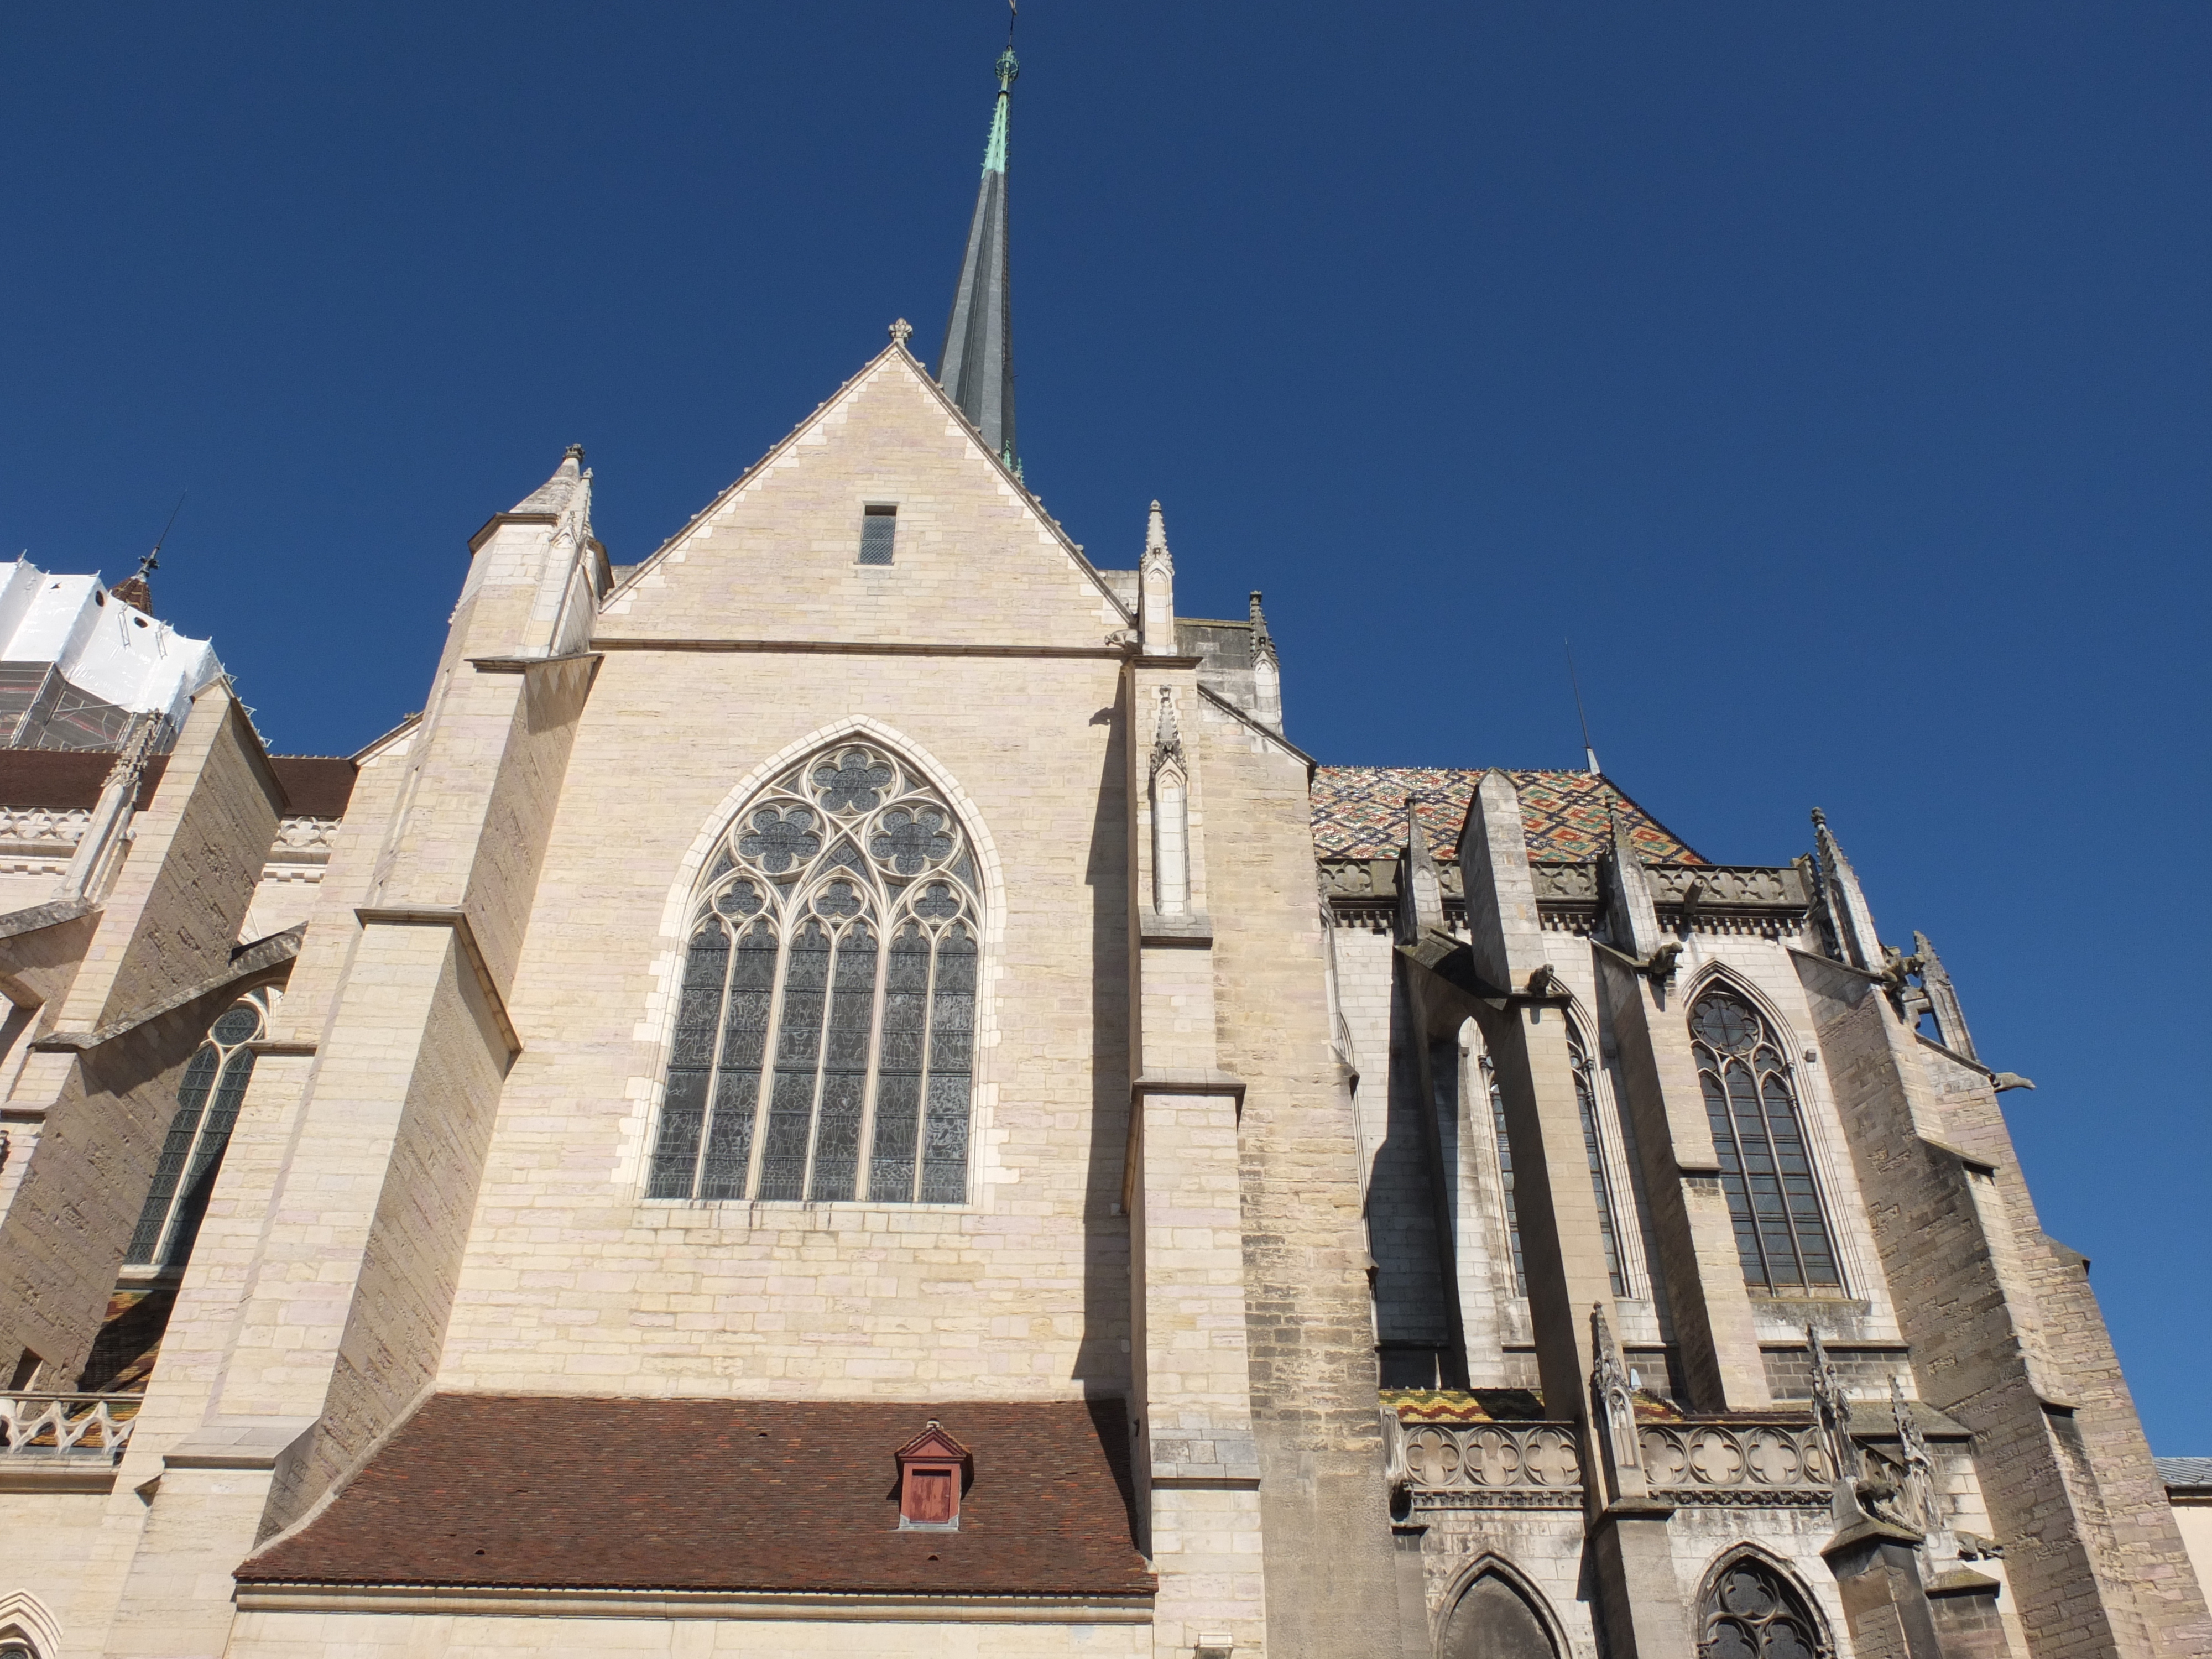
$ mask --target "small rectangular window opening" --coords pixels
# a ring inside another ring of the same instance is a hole
[[[894,505],[869,504],[864,507],[863,526],[858,562],[863,565],[889,566],[894,562],[894,548],[897,507]]]

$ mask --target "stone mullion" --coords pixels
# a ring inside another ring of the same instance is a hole
[[[746,1202],[755,1201],[760,1181],[781,1033],[785,986],[794,928],[787,915],[776,925],[776,957],[766,1021],[763,1028],[762,1060],[756,1085],[751,1134],[749,1141],[747,1165],[742,1192]]]
[[[703,1182],[704,1164],[713,1136],[718,1109],[721,1060],[726,1042],[731,992],[738,961],[738,932],[717,914],[712,918],[727,942],[721,988],[715,1012],[714,1046],[706,1073],[701,1122],[688,1197],[693,1203],[700,1200]],[[676,1015],[681,1020],[682,990],[679,976]],[[688,968],[690,943],[686,944],[684,968],[678,969],[679,975]],[[662,1110],[665,1112],[665,1071],[664,1066]],[[697,930],[695,926],[690,939],[696,941]]]
[[[873,1201],[872,1152],[875,1119],[893,927],[886,908],[878,929],[879,934],[873,986],[869,1006],[869,1038],[866,1051],[860,1118],[856,1129],[855,1164],[853,1190],[855,1201]],[[860,921],[878,921],[873,915],[864,915]]]

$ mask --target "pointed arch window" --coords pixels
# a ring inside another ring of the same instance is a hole
[[[1725,990],[1715,989],[1698,998],[1690,1014],[1692,1047],[1747,1283],[1773,1293],[1798,1294],[1840,1288],[1841,1281],[1830,1228],[1814,1172],[1800,1104],[1781,1046],[1749,1003]]]
[[[1715,1576],[1700,1603],[1698,1652],[1702,1659],[1827,1659],[1828,1648],[1802,1595],[1782,1573],[1758,1558],[1747,1556],[1730,1562]]]
[[[975,854],[955,812],[927,781],[891,753],[866,744],[842,744],[784,772],[749,803],[721,840],[693,913],[647,1195],[657,1200],[960,1203],[966,1201],[981,908]]]
[[[1627,1295],[1618,1236],[1614,1200],[1600,1133],[1598,1099],[1589,1055],[1582,1037],[1571,1019],[1566,1029],[1570,1059],[1587,1160],[1596,1205],[1601,1241],[1612,1292],[1616,1297]]]
[[[1503,1212],[1506,1231],[1514,1295],[1523,1297],[1528,1296],[1525,1262],[1515,1192],[1515,1176],[1510,1142],[1500,1085],[1493,1062],[1486,1054],[1479,1062],[1489,1097],[1503,1196]]]
[[[214,1021],[207,1038],[187,1063],[179,1085],[178,1104],[157,1162],[153,1182],[125,1257],[125,1265],[180,1270],[189,1259],[253,1069],[254,1053],[245,1045],[266,1034],[268,1018],[279,992],[273,987],[246,993]]]

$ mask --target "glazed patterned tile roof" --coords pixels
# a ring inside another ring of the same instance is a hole
[[[1419,796],[1418,812],[1438,860],[1453,859],[1471,798],[1486,768],[1318,767],[1310,790],[1316,851],[1322,857],[1385,858],[1395,856],[1404,842],[1404,803],[1409,795]],[[1608,781],[1582,771],[1510,769],[1504,773],[1519,791],[1529,854],[1537,862],[1593,861],[1610,845],[1608,807],[1618,806],[1628,825],[1632,841],[1648,864],[1701,864],[1708,862]]]
[[[959,1595],[1085,1595],[1149,1599],[1156,1583],[1132,1540],[1125,1420],[1118,1401],[881,1403],[616,1399],[440,1394],[424,1403],[313,1522],[252,1557],[234,1574],[240,1583]],[[895,1454],[933,1418],[974,1454],[957,1532],[900,1530]]]

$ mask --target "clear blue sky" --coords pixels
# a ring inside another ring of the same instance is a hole
[[[2212,6],[2133,3],[1249,4],[1030,0],[1011,153],[1022,445],[1031,483],[1102,563],[1133,562],[1150,498],[1167,503],[1187,612],[1237,615],[1260,586],[1284,652],[1291,734],[1328,762],[1571,766],[1580,756],[1559,641],[1571,633],[1606,769],[1711,858],[1778,862],[1808,845],[1808,808],[1827,809],[1893,940],[1924,928],[1951,963],[1985,1057],[2040,1084],[2005,1098],[2047,1230],[2086,1253],[2158,1451],[2212,1454],[2212,1144],[2205,1089],[2207,529],[2212,529]],[[0,545],[54,568],[125,574],[189,488],[156,592],[164,615],[216,641],[276,748],[345,752],[420,705],[472,531],[586,443],[612,556],[644,556],[873,353],[900,313],[934,358],[975,181],[1005,14],[988,0],[840,5],[15,6],[0,19]]]

